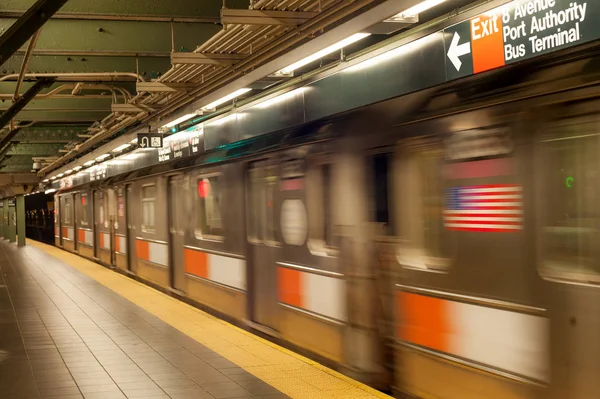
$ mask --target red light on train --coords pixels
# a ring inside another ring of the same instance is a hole
[[[86,197],[81,196],[83,197],[81,197],[81,202],[82,206],[85,206],[86,202]]]
[[[210,191],[210,184],[207,180],[203,179],[202,179],[198,181],[198,193],[201,198],[206,198],[208,195]]]

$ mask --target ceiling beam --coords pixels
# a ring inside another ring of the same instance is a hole
[[[220,18],[216,17],[198,17],[180,16],[140,15],[131,14],[123,15],[100,13],[59,12],[53,15],[51,19],[72,20],[83,20],[106,21],[124,21],[147,22],[170,22],[172,21],[176,23],[196,23],[217,24],[220,22]],[[0,18],[19,18],[25,13],[22,11],[0,11]]]
[[[128,113],[132,113],[137,114],[143,112],[155,112],[163,107],[159,105],[152,105],[152,107],[142,104],[130,104],[112,103],[111,106],[111,111],[113,112]]]
[[[174,52],[170,54],[172,64],[187,64],[200,65],[204,64],[217,65],[232,65],[244,59],[248,55],[244,54],[229,54],[207,53],[183,52]]]
[[[93,50],[74,50],[62,49],[58,50],[50,49],[33,49],[33,55],[40,56],[55,56],[78,57],[128,57],[133,58],[137,57],[142,58],[169,58],[172,54],[169,52],[162,52],[144,51],[138,52],[134,51],[104,50],[97,51]],[[20,55],[25,54],[25,50],[19,50],[14,53]]]
[[[53,155],[59,152],[63,148],[63,144],[50,144],[18,143],[14,143],[11,147],[7,153],[7,155],[12,155],[35,156],[37,157],[42,156]]]
[[[265,25],[289,25],[293,26],[300,25],[319,14],[318,12],[284,11],[259,10],[241,9],[233,9],[223,8],[221,11],[221,21],[223,25],[236,24]]]
[[[0,129],[4,128],[5,125],[13,118],[32,100],[33,100],[38,93],[45,88],[50,86],[54,83],[55,79],[53,78],[41,78],[32,86],[9,108],[5,112],[0,115]],[[5,144],[3,139],[0,143],[0,149]]]
[[[36,126],[32,126],[30,127],[22,128],[12,141],[26,143],[68,143],[74,141],[80,141],[79,134],[84,134],[87,132],[86,127],[72,127],[74,128],[49,126],[50,127]]]
[[[9,28],[0,38],[0,66],[29,40],[46,22],[49,18],[57,12],[68,0],[39,0],[31,7],[16,21]]]

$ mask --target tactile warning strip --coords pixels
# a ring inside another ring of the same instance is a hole
[[[391,397],[313,361],[252,334],[191,306],[168,296],[154,289],[73,254],[45,244],[28,240],[29,245],[57,258],[100,283],[175,328],[282,392],[294,398],[391,398]]]

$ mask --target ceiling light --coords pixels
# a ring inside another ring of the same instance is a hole
[[[109,155],[111,154],[103,154],[101,155],[94,159],[96,160],[94,161],[98,161],[99,162],[111,156]]]
[[[413,17],[446,1],[447,0],[425,0],[420,3],[390,18],[392,20],[402,18]]]
[[[51,180],[47,179],[44,179],[43,182],[45,183],[47,183]]]
[[[178,125],[178,124],[187,120],[197,115],[195,114],[197,113],[190,113],[192,114],[187,114],[168,123],[162,126],[164,128],[169,128]]]
[[[113,149],[112,152],[120,152],[130,147],[131,145],[130,143],[126,143],[126,144],[121,145]]]
[[[94,165],[93,164],[97,161],[93,160],[92,160],[85,162],[83,165],[87,167],[88,166]]]
[[[357,33],[353,35],[321,50],[307,57],[300,60],[275,73],[278,74],[289,74],[295,70],[327,55],[337,51],[341,49],[370,35],[369,33]]]
[[[54,180],[58,177],[54,176],[50,178],[50,180]]]
[[[55,190],[57,189],[49,189],[45,191],[45,194],[49,194],[57,191]]]
[[[64,173],[61,173],[59,174],[55,177],[60,178],[64,176]]]
[[[68,170],[64,172],[65,175],[69,174],[73,172],[73,170]]]
[[[82,166],[77,166],[73,168],[74,171],[78,171],[83,168],[82,167]]]
[[[137,137],[135,138],[129,142],[132,144],[136,144],[138,143],[138,139]]]
[[[252,90],[253,89],[247,88],[244,88],[237,90],[232,93],[221,98],[201,108],[204,110],[207,110],[214,109],[218,106],[231,100],[235,98]]]

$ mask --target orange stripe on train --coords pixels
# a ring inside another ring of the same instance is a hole
[[[433,349],[447,352],[449,348],[449,338],[452,333],[451,321],[449,319],[448,301],[437,298],[402,292],[397,292],[396,296],[397,302],[396,307],[398,311],[398,315],[402,322],[397,324],[397,334],[402,340]]]
[[[208,279],[208,258],[207,253],[193,250],[185,248],[184,251],[184,259],[185,271],[186,273]]]
[[[137,258],[144,260],[149,261],[149,243],[145,241],[140,240],[136,240],[136,252]]]
[[[277,272],[278,284],[278,297],[281,302],[301,308],[303,304],[302,297],[301,271],[280,267]]]
[[[78,242],[82,242],[85,243],[85,231],[80,229],[78,231]]]

